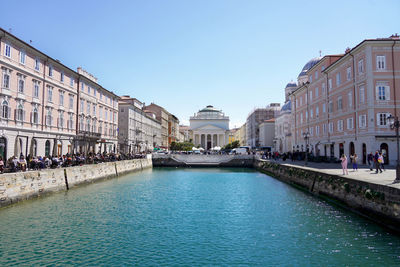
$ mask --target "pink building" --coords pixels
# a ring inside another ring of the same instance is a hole
[[[88,98],[85,93],[79,94],[79,82],[88,80],[83,73],[76,72],[63,64],[58,60],[52,58],[4,30],[0,28],[0,64],[1,72],[0,103],[1,107],[0,114],[0,155],[4,158],[22,155],[60,155],[74,152],[80,144],[76,134],[81,134],[77,117],[81,111],[78,100]],[[98,86],[104,100],[99,99],[94,101],[99,103],[98,105],[108,110],[107,119],[104,123],[107,127],[107,134],[104,130],[98,139],[98,143],[111,143],[115,140],[116,145],[117,113],[117,106],[116,95]],[[98,114],[98,118],[104,118]]]
[[[293,142],[295,151],[306,151],[306,143],[305,134],[309,135],[309,151],[316,155],[337,157],[338,159],[342,154],[351,155],[356,153],[362,163],[366,163],[368,153],[378,150],[382,151],[385,155],[387,163],[394,165],[397,157],[395,132],[389,128],[387,118],[390,114],[399,116],[400,76],[400,40],[398,36],[391,36],[390,38],[365,40],[352,49],[347,49],[344,55],[325,56],[313,65],[306,73],[308,80],[301,85],[291,95],[293,110],[292,116]]]

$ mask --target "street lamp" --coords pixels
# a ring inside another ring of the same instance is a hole
[[[308,132],[303,133],[303,137],[305,141],[306,145],[305,163],[305,166],[307,166],[308,156],[308,143],[310,135],[311,134],[307,131]]]
[[[387,119],[389,123],[390,127],[391,130],[395,129],[396,131],[397,149],[397,156],[396,173],[396,177],[394,181],[394,183],[400,183],[400,159],[399,140],[399,132],[400,122],[397,116],[394,116],[390,115]]]

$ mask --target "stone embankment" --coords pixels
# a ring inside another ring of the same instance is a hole
[[[253,168],[257,155],[221,155],[215,154],[211,155],[195,154],[154,154],[153,157],[153,166],[156,167],[248,167]]]
[[[326,173],[321,170],[310,168],[276,163],[268,161],[258,160],[254,166],[260,171],[271,175],[280,180],[318,196],[334,202],[344,207],[369,218],[378,223],[387,227],[395,232],[400,233],[400,189],[390,185],[378,184]]]
[[[31,198],[40,196],[50,192],[63,191],[80,184],[89,183],[102,179],[111,178],[126,173],[152,167],[152,160],[150,155],[148,158],[119,161],[88,165],[64,168],[49,169],[38,171],[33,171],[12,173],[0,174],[0,207]]]

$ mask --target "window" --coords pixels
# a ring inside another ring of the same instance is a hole
[[[1,117],[4,119],[9,119],[11,115],[11,107],[10,109],[9,104],[5,99],[2,103],[2,110]]]
[[[74,85],[74,78],[72,77],[70,77],[70,86],[73,87]]]
[[[47,126],[51,126],[52,124],[52,114],[51,109],[47,108],[46,123]]]
[[[377,70],[385,70],[386,68],[386,57],[384,56],[377,56],[376,58],[377,66]]]
[[[105,119],[107,122],[108,118],[108,111],[109,110],[105,109]]]
[[[318,71],[316,71],[315,74],[315,80],[319,79],[318,78]]]
[[[364,87],[360,87],[359,89],[360,101],[359,100],[360,104],[364,104],[365,102],[365,91]]]
[[[313,127],[311,127],[310,126],[309,131],[310,136],[313,136]]]
[[[4,54],[5,56],[10,58],[11,56],[11,45],[6,43],[5,45]]]
[[[333,112],[333,102],[331,101],[329,101],[328,111],[329,113]]]
[[[69,130],[73,129],[73,114],[71,113],[69,113],[69,119],[67,123],[67,127]]]
[[[309,77],[309,82],[312,83],[312,77],[313,79],[312,73]]]
[[[59,105],[62,106],[64,105],[64,91],[59,91]]]
[[[389,94],[390,93],[389,86],[387,86],[387,83],[377,83],[376,90],[376,99],[379,100],[388,100],[390,99]]]
[[[332,88],[332,79],[329,79],[328,82],[328,89],[331,90]]]
[[[40,69],[40,61],[37,57],[35,60],[35,65],[34,66],[35,70],[39,71]]]
[[[364,64],[363,59],[360,59],[358,62],[358,71],[359,75],[364,73]]]
[[[60,74],[60,81],[63,82],[64,82],[64,74],[62,71]]]
[[[96,105],[93,105],[93,116],[96,116]]]
[[[298,107],[299,106],[298,103],[298,99],[296,99],[295,104],[296,102],[295,106]]]
[[[343,120],[338,120],[337,123],[337,130],[340,132],[344,131],[343,130]]]
[[[338,110],[342,110],[343,106],[342,99],[342,97],[338,97],[337,102],[337,108]]]
[[[319,95],[319,91],[318,86],[315,90],[315,97],[317,98]]]
[[[326,105],[327,104],[323,103],[322,108],[322,112],[325,113],[326,113]]]
[[[300,116],[300,122],[302,125],[303,121],[303,113],[301,113]]]
[[[102,116],[103,106],[102,108],[100,105],[99,112],[99,117],[101,120]]]
[[[50,74],[48,74],[51,78],[53,75],[53,68],[50,64],[49,67],[49,72],[48,73]]]
[[[81,91],[83,92],[85,87],[83,82],[81,82]]]
[[[315,127],[315,132],[316,136],[319,136],[320,132],[320,127],[318,126]]]
[[[322,94],[325,94],[326,92],[326,87],[325,83],[322,83]]]
[[[347,77],[347,81],[350,81],[351,79],[351,67],[348,67],[346,71]]]
[[[312,100],[313,94],[312,93],[314,92],[310,91],[309,93],[309,97],[310,103]]]
[[[322,73],[325,69],[325,66],[323,66],[325,65],[321,66],[321,71]]]
[[[95,89],[97,88],[93,88],[94,94],[95,98],[96,96],[97,90]]]
[[[308,120],[308,110],[307,112],[306,110],[305,115],[306,120]]]
[[[361,128],[365,128],[366,126],[366,115],[360,115],[359,118],[359,127]]]
[[[348,107],[351,108],[352,106],[352,100],[353,102],[352,98],[352,94],[350,91],[348,94]]]
[[[32,115],[32,123],[37,124],[39,123],[39,117],[38,108],[36,107],[34,107]]]
[[[21,64],[25,64],[25,61],[26,55],[24,51],[20,51],[19,56],[20,54],[19,60]]]
[[[69,95],[69,109],[73,109],[74,101],[74,96],[73,95]]]
[[[59,111],[58,126],[59,128],[63,128],[64,126],[64,113],[63,111]]]
[[[352,118],[347,118],[347,129],[349,130],[353,129],[354,125],[353,127],[353,118],[351,117]]]
[[[33,97],[35,98],[39,98],[39,89],[40,91],[39,86],[40,83],[38,81],[34,80],[33,83]]]
[[[341,83],[341,74],[339,71],[336,75],[336,86],[339,86]]]
[[[19,93],[23,94],[24,92],[24,80],[22,76],[19,76],[18,83],[18,93]]]
[[[17,115],[16,120],[19,121],[24,121],[24,116],[25,114],[24,109],[22,104],[19,104],[17,108],[16,115]]]
[[[386,126],[387,124],[387,117],[388,117],[391,115],[387,113],[377,113],[377,125],[380,126]]]
[[[91,92],[91,88],[88,84],[87,89],[88,94],[92,93]]]
[[[84,111],[84,100],[80,100],[80,112],[83,113]]]
[[[319,106],[317,106],[315,110],[316,115],[317,119],[319,116]]]
[[[3,73],[3,88],[5,88],[9,89],[10,87],[10,77],[8,73]]]
[[[89,102],[87,102],[87,115],[90,115],[91,109],[91,103]]]
[[[323,124],[323,134],[326,134],[327,132],[327,124]]]
[[[100,92],[100,100],[102,100],[102,92],[100,90],[99,94]]]
[[[334,129],[334,127],[333,122],[330,122],[329,125],[329,133],[333,133]]]
[[[48,102],[52,102],[53,87],[49,86],[48,87],[48,96],[47,94],[48,98],[47,97]]]
[[[310,117],[312,120],[313,116],[313,109],[311,107],[310,113]]]
[[[300,96],[300,106],[302,106],[302,96]]]

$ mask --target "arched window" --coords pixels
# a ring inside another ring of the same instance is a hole
[[[8,103],[5,99],[2,103],[2,108],[1,117],[7,119],[9,118],[10,114],[9,115],[10,111],[10,108]]]
[[[46,140],[45,145],[45,156],[48,157],[50,156],[50,141],[48,140]]]

